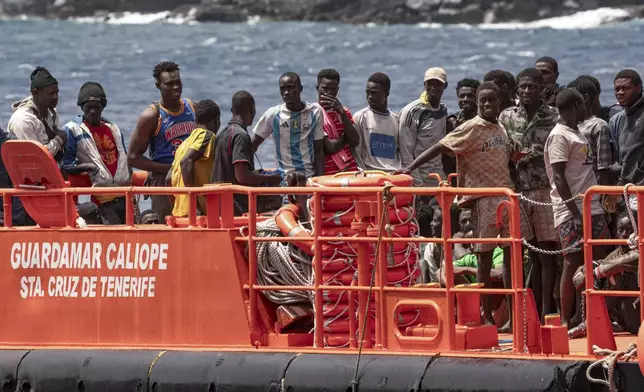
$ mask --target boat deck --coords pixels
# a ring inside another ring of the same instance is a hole
[[[637,336],[626,332],[615,333],[615,338],[618,351],[626,350],[631,343],[637,343]],[[576,339],[569,340],[570,350],[570,355],[582,356],[586,355],[587,338],[578,338]],[[513,337],[512,334],[499,334],[499,345],[501,349],[512,348],[512,341]]]

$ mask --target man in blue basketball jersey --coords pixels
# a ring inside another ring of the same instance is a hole
[[[128,165],[149,172],[147,184],[151,186],[166,186],[166,176],[171,167],[175,153],[180,144],[187,138],[196,126],[195,119],[195,114],[192,101],[186,98],[182,98],[182,83],[178,65],[170,61],[165,61],[156,65],[153,70],[153,76],[161,96],[160,100],[149,106],[141,113],[131,137],[128,152]],[[173,206],[168,195],[151,196],[152,202],[152,208],[159,216],[163,222],[166,216],[171,215]],[[149,149],[149,157],[144,155]]]
[[[284,103],[269,109],[263,114],[253,131],[252,140],[252,148],[254,152],[265,139],[272,136],[275,143],[275,156],[279,168],[285,171],[292,171],[303,174],[307,178],[324,174],[324,152],[323,148],[324,130],[324,115],[320,106],[302,101],[301,94],[303,89],[299,75],[292,72],[287,72],[281,76],[279,82],[280,94]]]

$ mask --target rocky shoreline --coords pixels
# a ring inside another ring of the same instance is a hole
[[[0,15],[11,17],[22,15],[61,19],[77,17],[100,17],[108,18],[115,13],[135,12],[148,13],[168,11],[168,17],[175,17],[202,22],[240,22],[254,16],[269,20],[290,21],[334,21],[359,24],[372,23],[404,24],[431,23],[453,24],[458,23],[473,24],[507,22],[528,22],[540,19],[569,15],[577,12],[605,7],[627,10],[619,20],[644,17],[644,7],[639,0],[433,0],[0,0]]]

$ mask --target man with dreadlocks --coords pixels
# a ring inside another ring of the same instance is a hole
[[[516,83],[513,76],[506,71],[502,70],[493,70],[484,75],[484,82],[492,82],[498,87],[501,92],[500,110],[502,111],[510,107],[515,106],[515,101],[513,97],[513,91],[516,90]]]
[[[196,128],[195,117],[195,112],[192,101],[186,98],[182,98],[182,82],[177,64],[170,61],[165,61],[156,65],[153,70],[156,87],[160,91],[161,99],[148,107],[142,112],[132,133],[129,146],[128,159],[128,165],[149,172],[147,186],[166,186],[166,176],[172,165],[175,153],[179,146],[191,133]],[[162,195],[151,197],[153,210],[158,213],[161,220],[172,213],[173,206],[169,197]],[[149,157],[143,156],[149,148]]]

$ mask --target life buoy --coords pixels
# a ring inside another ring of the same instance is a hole
[[[299,225],[299,207],[294,204],[288,204],[281,207],[276,214],[274,218],[277,226],[284,237],[309,237],[311,236],[303,227]],[[313,256],[312,246],[313,242],[309,240],[295,241],[294,243],[297,247],[309,255]]]
[[[332,212],[337,211],[346,211],[352,208],[358,197],[356,196],[330,195],[323,195],[321,204],[322,206],[322,211]],[[389,207],[395,207],[399,208],[411,205],[414,199],[414,195],[406,195],[396,195],[393,200],[388,203]],[[360,196],[360,200],[377,202],[376,196],[370,197],[364,196]],[[310,210],[315,212],[316,208],[314,198],[310,198]]]
[[[346,318],[341,318],[328,323],[325,322],[324,331],[328,333],[338,333],[349,332],[349,321],[348,317]],[[374,331],[376,325],[375,318],[370,318],[368,323],[372,331]]]
[[[350,227],[350,226],[354,219],[354,213],[350,212],[342,211],[335,212],[321,212],[321,223],[323,227]]]
[[[348,268],[357,268],[356,264],[356,260],[353,258],[341,257],[337,257],[333,259],[323,259],[322,264],[322,272],[338,272],[344,270]]]
[[[415,223],[409,222],[410,223],[396,225],[392,227],[391,237],[411,237],[415,236],[418,232],[418,228]],[[372,237],[378,237],[379,233],[379,228],[375,227],[370,227],[367,231],[367,236]],[[389,236],[389,232],[385,229],[382,234],[385,236]]]
[[[333,175],[315,177],[308,179],[307,186],[343,187],[381,187],[390,182],[393,186],[407,187],[413,186],[413,177],[406,175],[391,175],[385,172],[379,171],[359,171],[357,172],[344,172]]]
[[[349,304],[346,302],[341,302],[339,303],[328,303],[324,304],[323,309],[323,314],[325,318],[329,318],[336,317],[342,314],[348,315],[349,308]],[[376,307],[374,302],[370,302],[370,308],[371,312],[375,312]],[[358,310],[358,302],[356,298],[355,303],[354,310]]]

